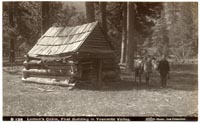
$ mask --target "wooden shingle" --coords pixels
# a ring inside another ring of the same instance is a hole
[[[28,55],[33,56],[40,56],[38,55],[47,56],[52,56],[61,54],[66,53],[78,52],[91,50],[91,52],[98,50],[98,52],[112,51],[112,49],[109,44],[102,32],[98,23],[99,22],[92,22],[94,23],[90,23],[73,27],[52,27],[40,38],[36,44],[28,53]]]

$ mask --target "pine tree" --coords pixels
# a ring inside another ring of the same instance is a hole
[[[15,24],[14,23],[14,15],[16,4],[13,3],[15,2],[10,2],[9,4],[9,8],[8,13],[9,21],[11,28],[14,28]],[[10,51],[9,58],[9,62],[15,62],[15,43],[13,35],[13,31],[12,33],[9,34],[12,35],[12,38],[10,38]]]
[[[103,29],[106,33],[107,35],[107,14],[106,9],[107,3],[105,2],[100,2],[101,18],[101,22]]]
[[[122,20],[122,35],[121,50],[121,56],[120,63],[122,64],[126,62],[125,59],[126,61],[126,54],[127,44],[126,46],[127,40],[127,25],[126,27],[127,23],[127,3],[123,3],[123,7]]]
[[[95,12],[94,7],[94,2],[87,2],[85,3],[86,7],[86,11],[87,21],[90,22],[94,22],[95,20],[95,15],[94,10]]]
[[[50,17],[50,11],[49,13],[50,7],[50,3],[48,2],[43,2],[42,1],[41,6],[42,10],[41,8],[42,12],[41,11],[42,15],[42,32],[41,30],[43,36],[44,32],[45,33],[50,26],[50,19],[49,21]]]
[[[135,46],[137,45],[134,39],[135,31],[134,33],[135,21],[135,4],[131,2],[130,1],[127,5],[127,40],[126,47],[127,45],[126,56],[126,71],[132,71],[133,65],[133,61],[134,55],[136,48]]]

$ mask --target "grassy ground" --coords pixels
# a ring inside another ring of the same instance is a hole
[[[8,67],[4,67],[3,78],[3,115],[6,116],[197,116],[198,87],[197,74],[197,65],[185,65],[177,66],[177,65],[172,67],[171,75],[168,81],[168,88],[160,89],[159,76],[155,73],[152,78],[149,86],[142,84],[139,85],[133,82],[122,82],[115,85],[110,85],[105,87],[101,90],[96,90],[88,88],[78,88],[74,90],[69,90],[65,87],[56,86],[48,85],[32,84],[24,83],[21,80],[22,75],[20,70],[23,68],[19,67],[16,67],[12,69]]]

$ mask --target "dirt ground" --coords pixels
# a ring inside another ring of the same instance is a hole
[[[13,68],[5,67],[3,69],[3,115],[6,116],[198,116],[198,80],[197,65],[176,65],[172,67],[172,69],[168,83],[168,88],[160,88],[159,78],[158,73],[154,73],[153,77],[151,79],[150,86],[146,86],[145,84],[137,84],[133,82],[119,82],[115,84],[111,84],[106,86],[101,90],[97,90],[89,88],[78,88],[73,90],[69,90],[65,87],[58,86],[24,83],[21,81],[22,73],[21,74],[22,67],[17,67]]]

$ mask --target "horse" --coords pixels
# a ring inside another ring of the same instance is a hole
[[[152,57],[152,66],[154,71],[156,71],[158,68],[158,64],[159,64],[158,60],[154,57]]]
[[[149,85],[150,76],[153,71],[153,70],[157,70],[157,62],[156,58],[149,56],[147,57],[143,57],[142,59],[142,57],[135,60],[134,64],[135,78],[135,83],[137,80],[137,76],[139,79],[140,84],[141,82],[142,74],[144,73],[145,78],[147,86],[148,85]]]
[[[139,58],[135,60],[134,64],[135,78],[135,83],[137,80],[137,76],[139,79],[139,83],[141,83],[141,78],[143,71],[143,59],[141,58]]]
[[[152,72],[157,70],[158,64],[156,58],[152,57],[153,56],[149,56],[145,58],[143,65],[143,69],[146,82],[147,85],[149,85],[150,76]]]

